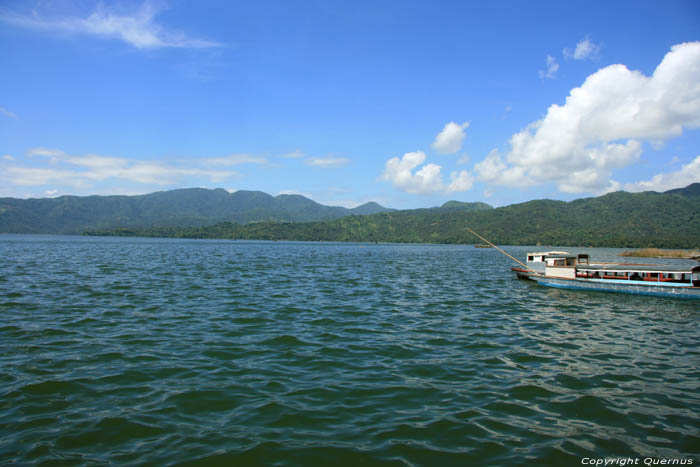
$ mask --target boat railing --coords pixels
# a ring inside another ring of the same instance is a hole
[[[698,281],[692,279],[689,274],[681,273],[657,273],[635,272],[612,272],[602,273],[598,271],[576,271],[576,278],[589,279],[612,280],[626,280],[636,282],[656,282],[686,284],[692,284],[696,286]]]

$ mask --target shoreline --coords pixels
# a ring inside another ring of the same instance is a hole
[[[687,250],[669,249],[647,248],[642,249],[632,250],[621,253],[617,256],[626,257],[655,258],[676,259],[694,259],[700,261],[700,250]]]

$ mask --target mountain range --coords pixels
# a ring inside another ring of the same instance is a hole
[[[616,192],[593,198],[583,198],[569,202],[549,200],[537,200],[496,208],[483,203],[464,203],[451,201],[438,208],[388,211],[365,215],[351,215],[336,219],[305,222],[262,221],[244,224],[228,222],[205,226],[176,227],[159,226],[143,229],[124,228],[89,232],[96,235],[111,235],[278,240],[380,242],[435,243],[470,243],[481,242],[467,231],[466,226],[475,230],[496,243],[511,245],[541,245],[623,247],[699,248],[700,241],[700,182],[684,188],[671,190],[663,193],[651,192],[634,193]]]
[[[202,226],[224,221],[244,224],[261,221],[292,222],[304,222],[335,219],[350,215],[363,215],[391,211],[372,201],[352,209],[319,204],[301,195],[285,194],[274,197],[259,191],[238,191],[231,193],[223,189],[188,188],[134,196],[63,196],[55,198],[28,199],[0,198],[0,233],[80,234],[89,229],[136,228],[175,226]]]

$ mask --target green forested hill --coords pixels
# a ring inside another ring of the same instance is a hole
[[[353,209],[325,206],[299,195],[280,195],[276,197],[258,191],[239,191],[231,193],[221,189],[192,188],[160,192],[137,196],[91,196],[87,197],[67,196],[56,198],[32,199],[0,198],[0,233],[27,233],[78,234],[88,230],[118,228],[132,228],[140,229],[155,226],[194,226],[211,224],[224,221],[243,223],[268,220],[301,222],[332,219],[354,214],[370,214],[389,210],[375,203],[368,203]]]
[[[470,227],[495,243],[515,245],[547,245],[694,248],[700,247],[700,184],[693,184],[685,189],[664,193],[649,192],[641,193],[616,192],[595,198],[580,199],[571,202],[539,200],[493,209],[455,209],[455,204],[437,208],[388,212],[362,216],[351,216],[329,221],[300,223],[260,222],[243,225],[231,223],[223,223],[207,227],[176,228],[166,227],[143,230],[124,229],[92,233],[101,234],[279,240],[384,242],[465,243],[478,242],[464,227]]]

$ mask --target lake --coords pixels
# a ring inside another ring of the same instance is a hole
[[[0,459],[1,463],[70,465],[125,464],[320,465],[570,465],[610,457],[700,460],[700,304],[696,301],[550,289],[513,277],[510,260],[494,250],[452,245],[393,245],[0,235]],[[586,252],[596,259],[614,259],[621,250],[563,248],[571,253]],[[544,247],[505,247],[516,258]]]

